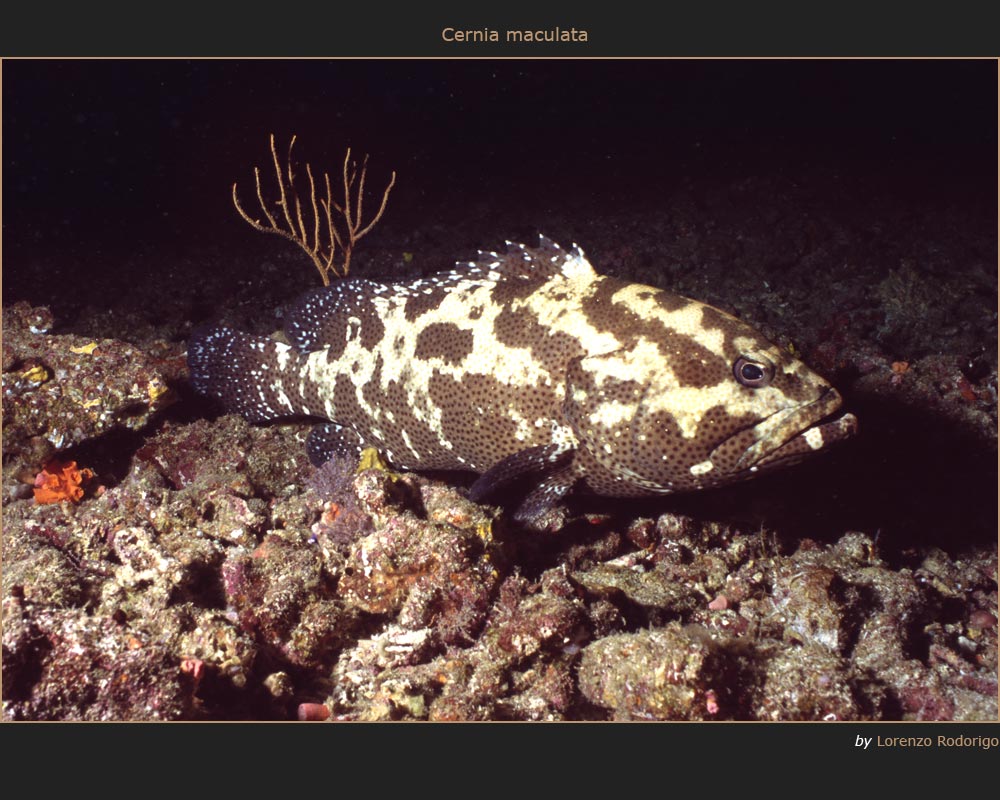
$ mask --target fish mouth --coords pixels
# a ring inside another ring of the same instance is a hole
[[[748,443],[734,465],[736,472],[745,471],[755,472],[759,469],[800,459],[833,443],[849,438],[857,433],[857,418],[851,413],[836,415],[842,404],[842,398],[836,390],[830,387],[818,398],[810,403],[776,412],[743,433],[738,439]],[[722,447],[712,453],[713,462]]]

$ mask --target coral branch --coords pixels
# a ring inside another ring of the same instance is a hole
[[[325,285],[329,285],[331,275],[341,277],[348,275],[353,250],[357,242],[370,231],[381,218],[386,208],[390,192],[395,183],[396,173],[392,172],[389,183],[384,191],[378,213],[365,225],[362,214],[368,155],[363,158],[360,170],[350,157],[351,149],[347,148],[343,166],[343,198],[341,204],[333,199],[329,174],[322,173],[326,196],[317,198],[316,183],[310,164],[305,165],[309,186],[309,195],[312,217],[307,221],[294,181],[292,151],[296,138],[293,134],[289,146],[284,169],[275,146],[275,136],[270,134],[270,145],[274,172],[278,188],[277,204],[282,211],[278,218],[270,212],[262,189],[259,169],[255,167],[254,172],[258,202],[267,221],[266,225],[248,214],[239,203],[236,182],[232,188],[234,206],[242,218],[256,230],[275,234],[294,242],[310,256]],[[341,253],[339,265],[337,261],[338,248]]]

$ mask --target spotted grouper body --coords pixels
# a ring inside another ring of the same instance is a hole
[[[543,237],[537,249],[512,244],[504,254],[482,252],[479,260],[409,284],[389,285],[354,278],[307,294],[287,316],[285,329],[292,346],[222,328],[198,332],[189,344],[188,358],[194,387],[256,423],[291,416],[321,417],[331,422],[315,428],[308,447],[314,463],[370,444],[383,452],[395,466],[407,469],[470,470],[481,474],[470,493],[481,500],[502,486],[525,479],[532,488],[515,516],[529,523],[539,518],[576,484],[610,497],[664,494],[728,484],[796,460],[854,432],[857,420],[849,413],[828,421],[841,405],[841,396],[822,378],[746,324],[711,306],[656,288],[597,275],[579,247],[567,251]]]

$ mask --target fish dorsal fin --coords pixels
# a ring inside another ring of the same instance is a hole
[[[593,278],[597,275],[582,249],[574,242],[569,250],[563,248],[555,242],[542,234],[539,234],[539,246],[536,252],[532,257],[535,262],[543,262],[535,268],[554,269],[567,278]]]
[[[534,280],[559,276],[567,278],[594,278],[596,274],[581,248],[574,243],[568,251],[544,235],[540,235],[537,248],[506,240],[506,250],[503,254],[495,251],[479,251],[477,260],[458,264],[466,267],[466,277],[481,276],[495,281],[504,280]]]
[[[293,346],[301,353],[308,353],[322,349],[343,340],[352,318],[359,321],[375,313],[372,302],[382,294],[392,291],[390,286],[364,279],[339,280],[329,286],[310,290],[300,297],[285,314],[284,330]]]
[[[438,273],[404,284],[386,284],[364,279],[347,279],[307,292],[289,308],[285,318],[284,329],[291,343],[301,354],[343,345],[346,330],[353,336],[359,332],[353,329],[363,325],[366,319],[374,337],[378,328],[373,321],[384,314],[390,299],[432,297],[437,293],[464,290],[471,286],[515,282],[519,286],[542,283],[554,277],[569,279],[593,279],[596,274],[582,250],[575,243],[568,251],[545,236],[540,236],[538,247],[532,247],[507,241],[506,252],[479,251],[476,261],[458,262],[453,270]],[[511,291],[520,292],[524,289],[511,286]]]

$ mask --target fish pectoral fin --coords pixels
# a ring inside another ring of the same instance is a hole
[[[310,463],[318,467],[335,457],[350,458],[356,460],[364,446],[364,440],[353,429],[331,422],[316,425],[312,429],[307,440],[306,447]]]
[[[554,473],[570,463],[575,450],[563,444],[553,443],[524,449],[504,458],[480,476],[470,488],[469,497],[474,502],[482,502],[516,481],[537,473]]]
[[[554,531],[561,527],[565,521],[567,510],[560,502],[572,489],[579,477],[575,466],[571,463],[548,476],[528,494],[518,507],[513,516],[514,521],[530,530],[541,531]]]
[[[527,494],[516,506],[513,516],[515,523],[531,530],[541,531],[557,529],[562,524],[566,510],[559,505],[559,501],[568,494],[580,477],[579,471],[574,460],[575,448],[562,444],[551,444],[524,449],[500,461],[478,479],[470,489],[469,496],[475,502],[481,502],[513,484],[526,484],[530,487]]]

